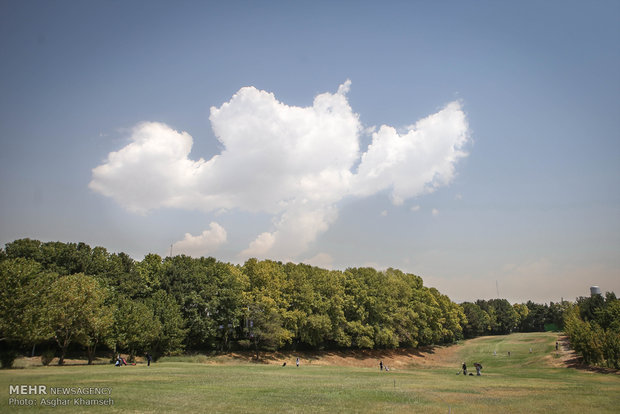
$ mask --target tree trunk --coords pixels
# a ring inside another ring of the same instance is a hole
[[[61,349],[61,354],[59,358],[58,365],[63,365],[64,363],[64,359],[66,352],[67,349],[70,343],[70,339],[66,336],[63,340],[61,344],[61,342],[57,336],[56,335],[56,340],[58,344]]]
[[[258,360],[259,360],[259,353],[258,342],[256,338],[256,336],[254,340],[255,348],[255,359]]]
[[[92,345],[88,345],[87,347],[88,359],[88,365],[92,365],[95,355],[96,351],[97,341],[95,341]]]
[[[64,365],[64,360],[66,352],[67,349],[69,344],[67,343],[65,343],[61,348],[61,354],[59,358],[58,365]]]

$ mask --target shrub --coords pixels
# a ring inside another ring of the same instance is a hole
[[[12,350],[4,350],[0,351],[0,366],[5,369],[9,369],[12,368],[14,362],[18,355],[16,351]]]
[[[51,363],[55,356],[55,351],[53,350],[47,350],[43,352],[41,356],[41,361],[44,366],[48,366]]]

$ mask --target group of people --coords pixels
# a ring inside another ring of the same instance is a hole
[[[127,362],[126,361],[120,354],[118,354],[115,360],[115,366],[119,367],[124,365],[127,366]],[[150,366],[152,360],[152,356],[148,353],[146,353],[146,355],[147,365]],[[131,364],[134,365],[135,365],[135,363]]]
[[[116,367],[125,365],[126,367],[127,363],[126,361],[119,353],[116,358],[115,365]]]
[[[479,376],[481,375],[482,366],[481,364],[476,362],[475,364],[474,362],[474,366],[476,370],[476,375]],[[467,366],[465,362],[463,362],[462,367],[462,371],[461,371],[465,376],[468,375]],[[470,373],[468,374],[473,376],[473,373]]]
[[[300,360],[298,356],[296,359],[296,366],[299,367],[300,365]],[[282,367],[285,367],[287,364],[285,361],[282,365]]]

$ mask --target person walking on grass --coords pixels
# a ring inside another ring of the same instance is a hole
[[[150,366],[152,360],[152,356],[148,353],[146,354],[147,362],[147,366]]]
[[[467,373],[467,367],[465,362],[464,361],[462,365],[462,369],[463,375],[465,375],[466,377]]]

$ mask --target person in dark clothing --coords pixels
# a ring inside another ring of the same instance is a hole
[[[465,361],[462,366],[463,375],[467,375],[467,367]]]
[[[477,376],[480,376],[481,375],[482,365],[478,363],[476,363],[474,364],[477,374]]]
[[[384,362],[380,361],[379,366],[380,366],[380,370],[383,371],[383,363]]]
[[[147,366],[150,366],[152,360],[152,356],[148,353],[146,354],[147,362]]]

